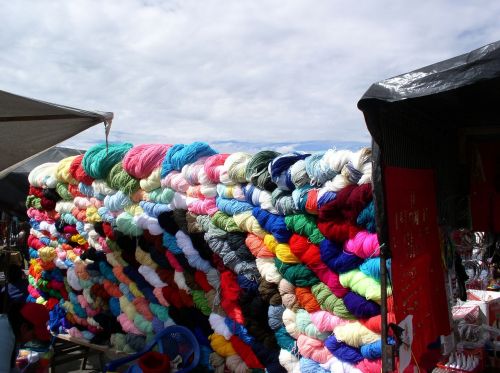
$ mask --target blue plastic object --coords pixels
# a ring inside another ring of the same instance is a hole
[[[136,353],[110,362],[106,364],[105,371],[110,372],[116,371],[119,366],[133,361],[140,358],[141,356],[150,351],[158,344],[158,352],[168,355],[171,360],[175,359],[179,354],[182,358],[182,363],[177,372],[189,372],[198,365],[200,357],[200,350],[199,345],[195,337],[191,331],[183,326],[174,325],[166,328],[156,335],[154,340],[141,351]],[[129,373],[142,373],[142,370],[137,365],[133,365],[126,371]]]

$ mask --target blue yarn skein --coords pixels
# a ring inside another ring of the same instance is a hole
[[[291,173],[290,169],[293,164],[299,160],[307,158],[311,154],[299,152],[292,152],[290,153],[283,154],[275,158],[271,162],[268,166],[269,172],[271,176],[271,180],[282,190],[291,190],[296,189],[294,185],[291,178]]]
[[[232,216],[243,212],[248,211],[253,209],[253,205],[247,202],[239,201],[235,199],[228,199],[220,197],[216,197],[216,202],[217,208],[228,215]]]
[[[313,360],[308,358],[303,357],[299,359],[300,365],[300,372],[303,373],[330,373],[330,370],[325,369],[321,367],[319,363]]]
[[[250,344],[254,341],[254,337],[250,335],[250,334],[246,328],[242,325],[231,319],[227,317],[224,320],[224,321],[226,325],[232,333],[238,336],[243,342],[247,344]]]
[[[145,213],[149,216],[155,218],[157,218],[161,213],[166,212],[172,211],[167,205],[163,204],[145,201],[140,201],[139,204]]]
[[[254,206],[260,206],[259,200],[260,190],[260,189],[256,187],[252,184],[248,182],[242,189],[246,199],[246,201]]]
[[[192,144],[186,145],[182,148],[178,150],[170,156],[170,161],[171,167],[175,170],[179,171],[187,164],[192,163],[202,157],[207,157],[212,155],[217,154],[217,151],[211,148],[207,143],[203,142],[193,142]]]
[[[293,233],[287,228],[284,217],[280,215],[273,214],[269,212],[258,207],[254,207],[252,211],[253,216],[257,219],[259,225],[272,234],[277,241],[281,243],[288,243]]]
[[[320,250],[321,260],[332,270],[337,273],[344,273],[356,268],[362,263],[363,263],[363,259],[358,257],[353,254],[344,252],[341,246],[333,241],[327,240],[329,239],[324,239],[320,244]]]
[[[368,276],[380,281],[381,274],[380,273],[380,258],[369,258],[364,261],[359,267],[360,271],[362,272]],[[390,273],[391,267],[391,261],[389,258],[386,263],[387,267],[388,273]]]
[[[85,184],[81,182],[78,184],[78,188],[79,192],[83,194],[88,197],[94,197],[94,190],[92,186],[90,185]],[[96,198],[98,197],[96,196],[95,196]]]
[[[336,197],[336,192],[330,191],[328,191],[322,195],[318,200],[317,205],[319,209],[327,203],[335,199]]]
[[[350,313],[359,319],[365,319],[381,314],[380,305],[375,302],[368,300],[362,296],[356,293],[350,291],[345,295],[343,299],[345,306]]]
[[[361,353],[363,357],[369,360],[373,360],[381,358],[382,354],[382,341],[380,338],[380,340],[373,342],[369,344],[363,345],[360,348]],[[389,336],[388,341],[389,344],[394,344],[395,342],[393,338]]]
[[[322,163],[321,161],[325,153],[326,152],[318,152],[313,154],[305,159],[305,169],[311,180],[311,185],[316,186],[322,186],[325,182],[333,179],[337,174],[333,169],[327,167],[326,163]]]
[[[364,359],[360,351],[360,349],[350,346],[343,342],[338,341],[334,335],[328,337],[325,341],[325,347],[335,356],[340,360],[348,363],[355,364]]]
[[[275,337],[279,346],[284,349],[290,352],[292,352],[296,347],[296,340],[290,336],[290,335],[286,330],[285,326],[281,325],[276,331],[275,329]]]
[[[177,254],[182,254],[182,249],[178,247],[176,237],[170,234],[171,233],[164,232],[163,235],[163,246],[165,247],[171,252],[176,255]]]
[[[359,214],[357,218],[357,224],[364,227],[371,233],[375,233],[376,231],[375,210],[374,201],[372,200]]]
[[[176,152],[180,151],[186,146],[183,144],[175,144],[175,145],[168,149],[168,150],[162,163],[161,168],[161,177],[163,178],[167,176],[171,171],[175,170],[175,168],[172,162],[172,159]]]
[[[295,189],[292,193],[292,197],[294,204],[294,208],[299,211],[304,212],[306,212],[305,207],[307,200],[309,190],[313,188],[311,185],[305,185],[305,186]]]
[[[276,330],[283,326],[282,316],[285,309],[284,305],[280,305],[274,306],[275,305],[270,305],[268,309],[268,323],[270,327],[272,330]]]

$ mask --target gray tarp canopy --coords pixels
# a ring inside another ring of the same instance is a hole
[[[114,113],[106,112],[92,112],[41,101],[20,96],[0,90],[0,137],[1,141],[0,174],[1,178],[30,158],[51,147],[99,123],[111,123]]]

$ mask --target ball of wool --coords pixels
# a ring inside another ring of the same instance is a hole
[[[278,289],[282,298],[282,302],[285,307],[292,310],[296,310],[299,306],[298,301],[295,294],[295,286],[285,279],[282,279],[279,283]]]
[[[225,160],[228,158],[229,154],[216,154],[207,158],[204,164],[204,170],[209,182],[216,184],[221,182],[221,176],[223,172],[227,172],[224,167]]]
[[[357,348],[363,345],[371,343],[376,341],[380,339],[380,334],[374,333],[359,322],[357,321],[335,327],[334,332],[338,340],[344,342],[349,345]]]
[[[69,167],[68,171],[71,176],[72,177],[79,182],[84,184],[88,186],[92,184],[93,180],[93,178],[88,175],[85,171],[82,166],[82,161],[84,156],[83,154],[75,157],[72,161]]]
[[[332,332],[336,326],[345,324],[350,321],[341,318],[327,311],[318,311],[310,314],[311,322],[316,326],[319,331],[324,332]]]
[[[333,241],[327,240],[321,241],[320,246],[321,259],[329,268],[338,273],[344,273],[359,267],[359,266],[363,261],[361,258],[351,253],[345,252],[342,249],[342,247]]]
[[[269,172],[268,166],[271,161],[275,158],[281,154],[273,151],[265,150],[257,153],[250,159],[247,165],[245,172],[246,180],[261,189],[270,191],[271,192],[277,187],[275,183],[271,180],[271,176]]]
[[[175,190],[168,188],[158,188],[153,190],[149,191],[148,198],[149,196],[150,201],[163,204],[168,204],[172,201],[175,194]]]
[[[288,308],[286,308],[283,313],[282,316],[282,320],[286,330],[289,335],[294,338],[297,339],[300,334],[300,333],[297,328],[296,323],[296,313],[292,310]]]
[[[284,263],[276,257],[275,260],[275,265],[281,275],[291,283],[297,286],[305,287],[310,286],[317,284],[319,280],[312,271],[308,269],[305,265],[301,264],[294,264],[292,265]]]
[[[278,259],[282,262],[291,264],[300,263],[300,260],[292,253],[288,244],[279,244],[277,240],[273,236],[268,234],[264,238],[264,243],[269,251],[275,254]]]
[[[56,190],[57,192],[63,200],[68,201],[72,201],[74,197],[73,196],[69,191],[68,188],[68,184],[58,182],[56,185]]]
[[[260,369],[264,368],[264,367],[252,350],[250,346],[246,344],[240,339],[236,336],[233,335],[230,341],[237,354],[242,358],[246,365],[250,368],[256,369]]]
[[[88,175],[96,179],[105,179],[111,169],[116,163],[120,162],[128,151],[132,148],[132,144],[125,143],[123,144],[100,144],[92,146],[85,154],[82,161],[83,168]]]
[[[349,312],[358,318],[367,319],[374,316],[380,314],[380,305],[372,301],[368,300],[362,296],[352,292],[350,292],[343,297],[344,303]]]
[[[332,180],[336,176],[337,172],[330,168],[328,164],[323,159],[325,152],[318,152],[313,154],[305,159],[305,165],[306,171],[310,178],[311,185],[321,186],[327,181]]]
[[[231,216],[247,211],[251,211],[253,209],[252,205],[246,202],[233,199],[229,199],[218,197],[216,199],[216,205],[219,210]]]
[[[268,166],[272,181],[282,190],[293,190],[295,187],[292,181],[291,167],[298,161],[307,158],[310,154],[298,152],[292,152],[278,156],[271,161]]]
[[[236,355],[236,352],[232,346],[232,344],[228,341],[222,335],[214,333],[215,334],[211,334],[208,338],[210,342],[210,345],[215,352],[219,355],[223,357],[228,357],[234,355]]]
[[[285,223],[285,219],[281,216],[270,213],[258,207],[254,207],[252,211],[253,216],[257,219],[259,225],[272,234],[276,240],[280,243],[287,243],[291,237],[292,233],[287,227]]]
[[[299,362],[299,368],[301,373],[328,373],[331,371],[324,368],[317,362],[311,359],[307,358],[301,358]]]
[[[320,332],[312,322],[308,311],[301,309],[299,309],[296,314],[296,319],[295,321],[297,330],[302,334],[320,340],[324,340],[328,337],[329,333],[324,333]]]
[[[373,360],[381,358],[382,354],[382,340],[378,340],[369,344],[361,345],[360,349],[362,356],[366,359]]]
[[[134,178],[127,173],[123,168],[121,161],[112,167],[108,174],[106,178],[106,184],[113,189],[122,191],[125,194],[129,196],[136,192],[140,188],[140,184],[139,180]]]
[[[375,206],[373,201],[371,201],[359,214],[356,220],[357,224],[366,228],[366,230],[370,232],[371,233],[375,233],[376,231],[375,210]]]
[[[370,259],[366,259],[364,263],[362,263],[359,267],[360,271],[374,279],[380,281],[380,269],[381,267],[380,262],[380,258],[368,258]],[[391,268],[391,259],[386,260],[386,265],[388,273],[390,274]]]
[[[309,358],[315,361],[320,363],[324,363],[328,361],[332,356],[329,350],[324,346],[322,341],[309,337],[302,334],[297,337],[297,346],[300,354],[305,358]]]
[[[317,227],[315,219],[311,215],[301,214],[295,214],[297,215],[285,216],[285,223],[288,229],[300,235],[308,237],[311,242],[315,244],[319,244],[325,238]]]
[[[227,340],[229,340],[233,334],[225,322],[225,318],[222,316],[215,313],[211,313],[209,316],[209,321],[212,328],[216,334],[221,335]]]
[[[357,366],[355,367],[363,373],[380,372],[382,368],[382,364],[381,359],[375,360],[369,360],[365,359],[355,365]]]
[[[126,337],[126,344],[131,347],[134,351],[142,351],[146,345],[146,341],[145,337],[138,335],[131,334],[127,334]]]
[[[229,178],[235,183],[244,183],[247,181],[245,176],[246,168],[248,163],[252,157],[252,155],[248,153],[240,152],[235,152],[227,157],[224,163],[224,167],[227,172]]]
[[[271,305],[281,305],[281,297],[278,291],[278,287],[277,283],[271,283],[265,280],[265,278],[261,278],[260,283],[258,288],[260,296],[263,300]]]
[[[301,371],[299,359],[289,351],[286,349],[281,348],[279,356],[279,360],[280,364],[284,367],[287,372],[296,373],[300,373]],[[312,372],[310,373],[316,373],[316,371]]]
[[[135,146],[129,150],[123,159],[123,167],[127,173],[136,178],[140,179],[148,177],[154,170],[160,166],[167,152],[171,145],[161,144],[144,144]]]
[[[346,308],[344,303],[342,299],[335,296],[326,285],[322,283],[315,284],[311,288],[313,294],[323,310],[326,310],[342,318],[347,319],[353,319],[354,317]]]
[[[53,188],[56,185],[47,185],[47,181],[50,184],[58,183],[57,182],[55,174],[57,166],[57,163],[53,162],[48,163],[44,163],[40,165],[35,167],[28,175],[28,180],[30,185],[36,187],[41,187],[45,186]]]
[[[260,274],[265,280],[271,283],[278,283],[281,281],[282,277],[278,271],[275,265],[273,258],[269,258],[257,258],[255,263]]]
[[[277,188],[271,194],[271,204],[276,210],[278,215],[291,215],[297,213],[291,193],[282,190]]]
[[[211,218],[211,222],[217,227],[227,232],[241,232],[241,230],[235,222],[235,220],[230,216],[220,211],[217,211]]]
[[[326,339],[325,343],[325,347],[340,360],[346,362],[353,364],[360,362],[363,358],[359,349],[355,347],[349,345],[343,342],[339,341],[334,334]]]
[[[308,312],[313,312],[318,311],[320,310],[320,306],[314,297],[314,296],[311,291],[310,288],[304,287],[296,287],[295,292],[299,305],[303,308]]]
[[[235,223],[241,231],[246,232],[252,233],[256,235],[261,238],[265,236],[267,232],[261,227],[256,218],[252,214],[250,210],[246,212],[240,213],[233,216],[233,219]]]
[[[282,315],[285,309],[284,305],[279,304],[281,305],[270,305],[268,311],[268,323],[270,327],[272,330],[276,330],[283,326]]]
[[[55,172],[55,177],[57,181],[65,183],[69,183],[77,185],[78,181],[72,177],[73,176],[69,173],[69,169],[71,164],[76,157],[77,156],[71,156],[66,158],[65,158],[58,162]]]
[[[127,207],[131,205],[132,205],[132,201],[130,199],[126,194],[121,191],[118,191],[118,192],[112,195],[107,195],[104,199],[104,206],[111,211],[122,211]]]
[[[349,288],[353,291],[365,297],[366,299],[375,301],[375,302],[379,303],[381,299],[381,290],[380,283],[372,278],[367,276],[362,272],[356,269],[346,273],[340,275],[339,278],[341,283],[344,287]],[[392,293],[392,288],[390,286],[386,289],[389,297]]]
[[[127,212],[122,212],[116,219],[117,229],[123,233],[132,236],[139,236],[143,234],[143,230],[134,223],[134,216]]]

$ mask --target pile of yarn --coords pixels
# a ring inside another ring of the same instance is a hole
[[[251,154],[246,153],[220,154],[203,141],[190,144],[162,145],[113,144],[92,146],[85,154],[38,166],[29,175],[30,189],[27,201],[27,212],[32,227],[30,237],[29,301],[45,304],[51,315],[50,327],[55,332],[63,332],[98,343],[111,343],[116,349],[128,352],[141,350],[159,331],[171,324],[184,325],[194,333],[201,347],[201,367],[218,372],[231,371],[307,372],[320,371],[343,372],[379,372],[381,349],[379,244],[376,236],[371,181],[371,154],[368,148],[355,152],[333,149],[312,154],[297,152],[282,154],[269,150]]]

